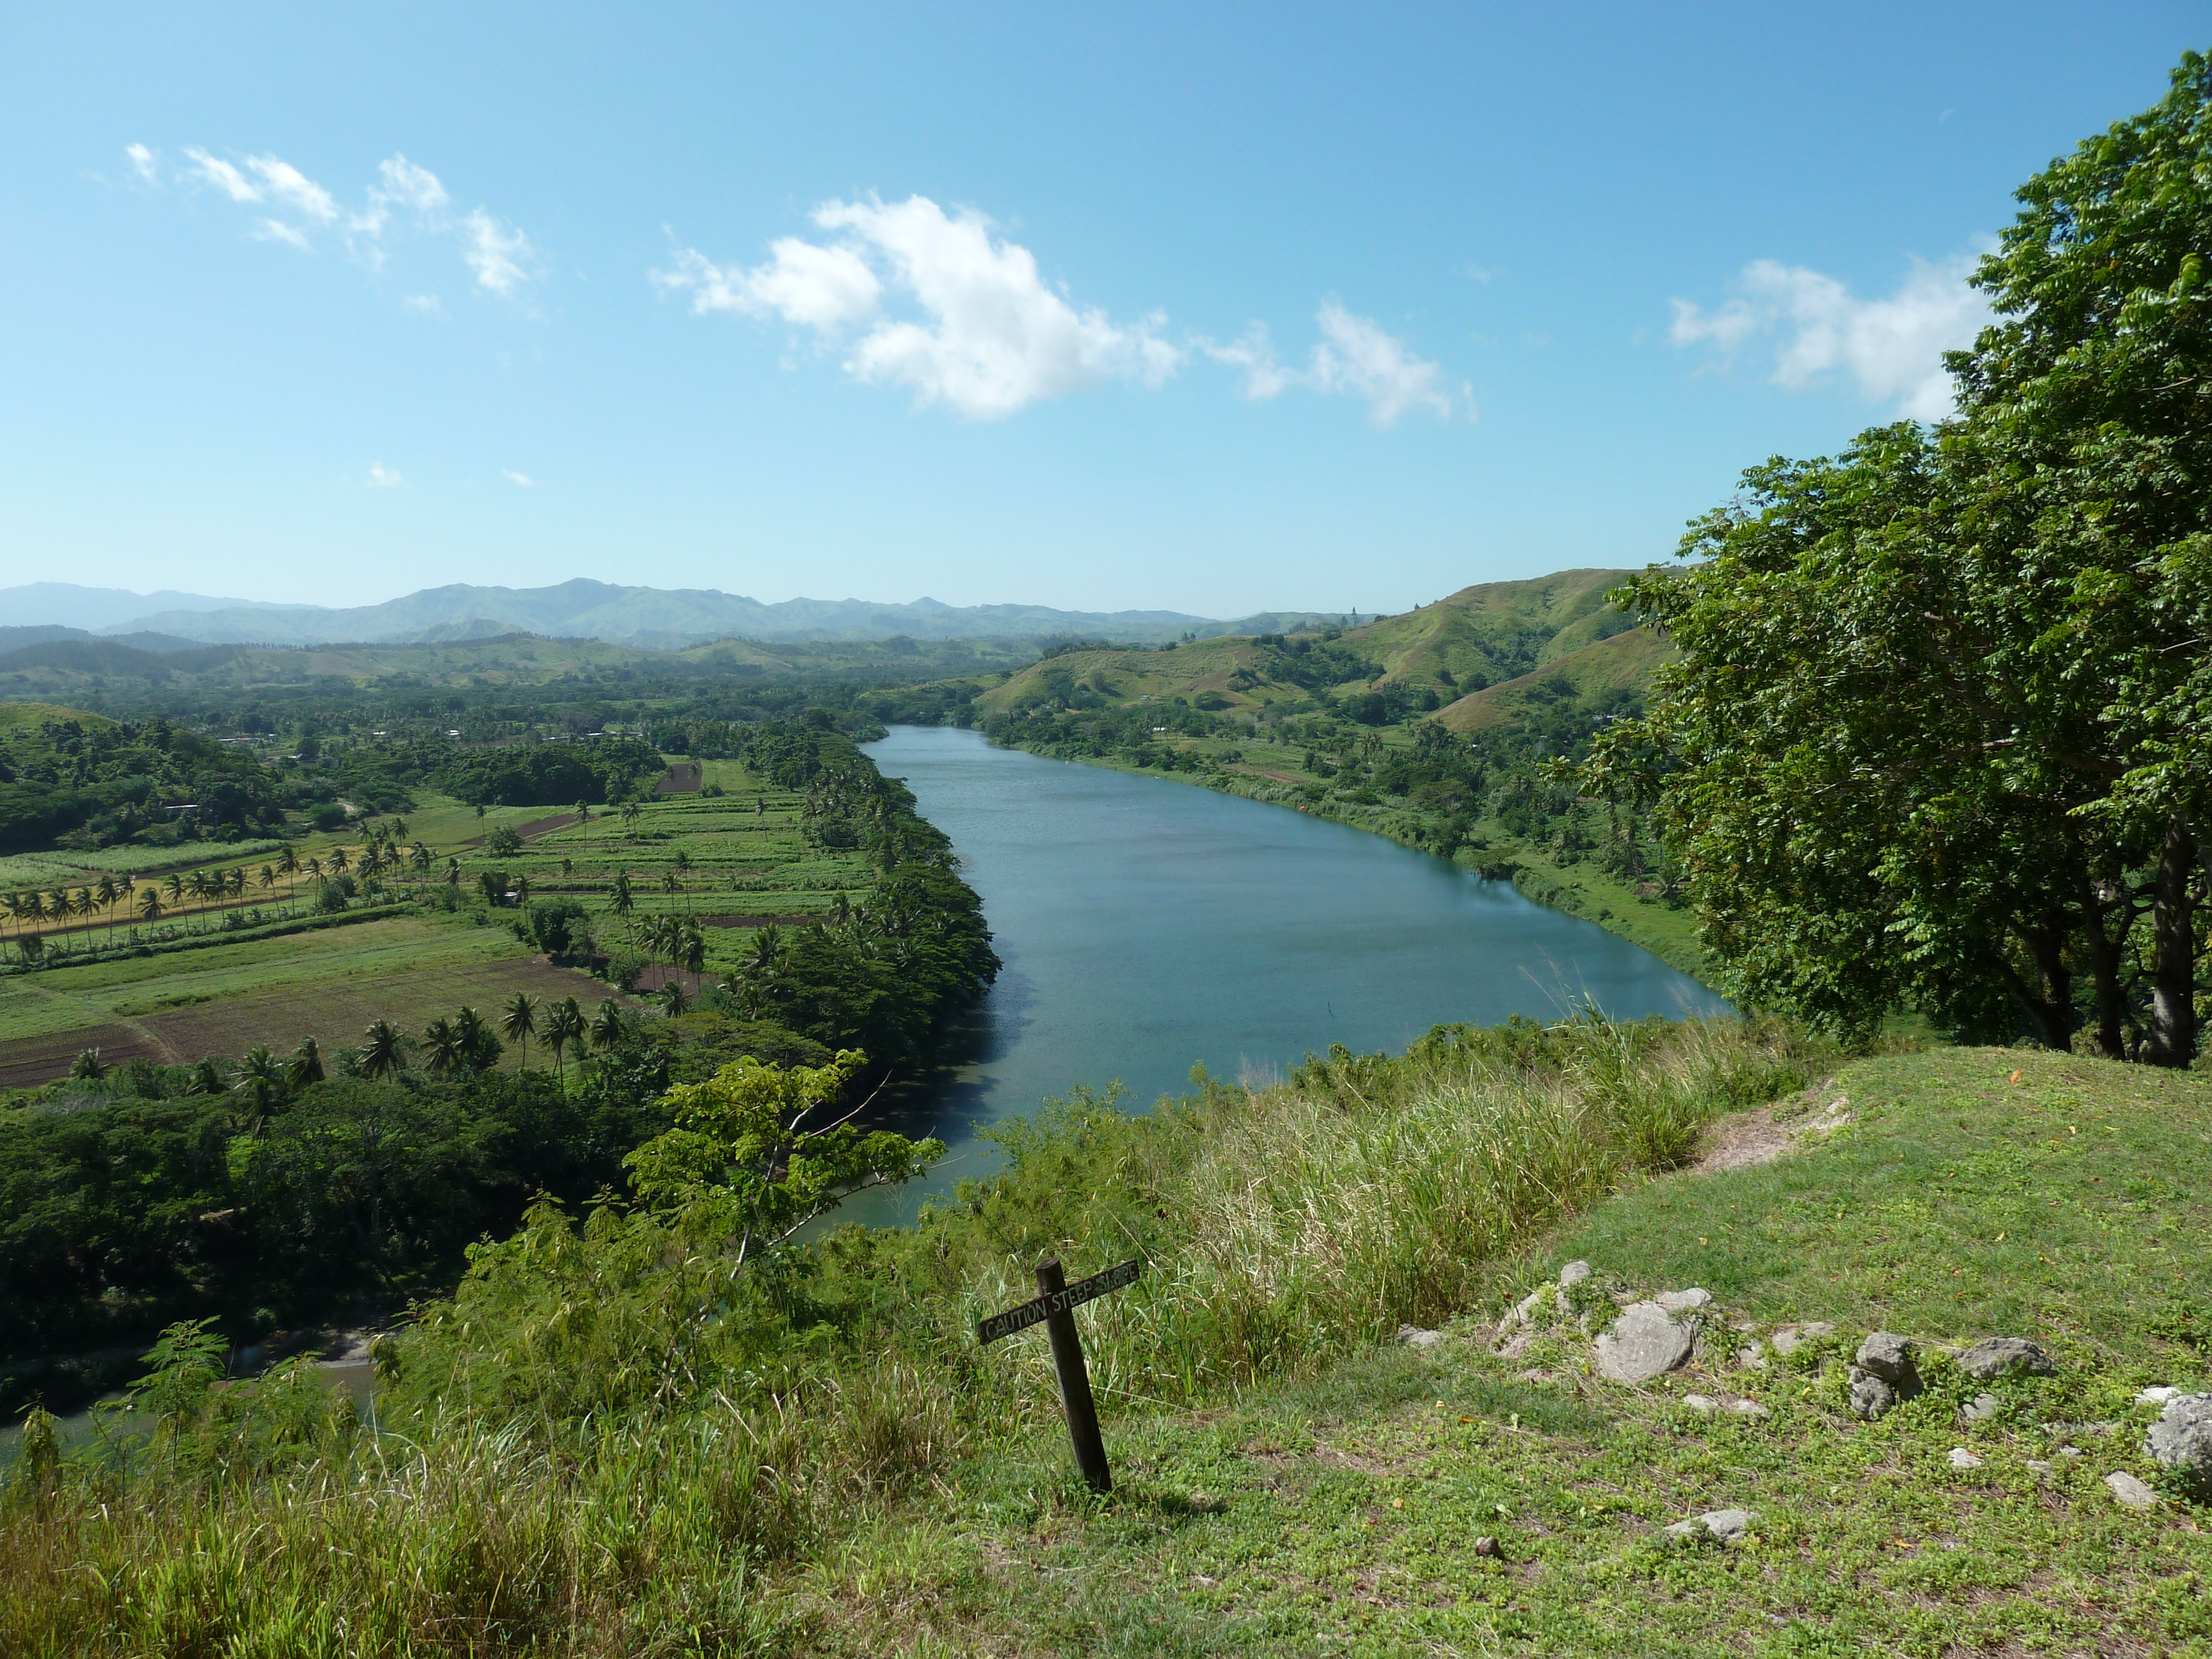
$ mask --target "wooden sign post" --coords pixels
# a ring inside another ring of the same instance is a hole
[[[1079,1336],[1071,1314],[1073,1307],[1134,1282],[1140,1273],[1140,1261],[1128,1261],[1070,1285],[1066,1283],[1061,1262],[1054,1258],[1038,1266],[1035,1272],[1040,1297],[979,1322],[976,1335],[984,1346],[1041,1322],[1047,1325],[1066,1421],[1079,1470],[1091,1488],[1102,1493],[1112,1491],[1112,1480],[1103,1443]]]

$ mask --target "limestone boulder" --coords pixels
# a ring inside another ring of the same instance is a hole
[[[1977,1380],[1991,1381],[2005,1377],[2056,1375],[2057,1364],[2048,1352],[2034,1342],[2017,1337],[1995,1336],[1982,1340],[1957,1358],[1959,1367]]]
[[[1611,1329],[1597,1337],[1595,1348],[1599,1373],[1615,1382],[1641,1383],[1686,1364],[1693,1351],[1697,1326],[1694,1317],[1678,1322],[1656,1302],[1634,1302],[1620,1312]]]

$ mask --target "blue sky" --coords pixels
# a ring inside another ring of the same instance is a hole
[[[2010,191],[2056,153],[2159,98],[2182,50],[2210,44],[2201,6],[1580,7],[27,7],[0,15],[0,585],[39,579],[354,605],[453,580],[531,586],[579,576],[751,593],[1243,613],[1264,607],[1399,611],[1471,582],[1654,558],[1765,454],[1822,453],[1875,421],[1941,409],[1935,354],[1974,325],[1958,272],[2011,215]]]

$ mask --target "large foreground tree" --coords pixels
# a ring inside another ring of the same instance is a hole
[[[1588,771],[1595,785],[1653,801],[1702,917],[1705,941],[1745,998],[1859,1034],[1904,1004],[1985,1036],[2021,1020],[2047,1044],[2069,1048],[2079,1028],[2106,1054],[2185,1066],[2196,1053],[2212,806],[2212,327],[2204,262],[2212,253],[2212,68],[2189,55],[2161,105],[2086,143],[2022,187],[2023,212],[1975,276],[1997,316],[1971,349],[1947,360],[1960,385],[1959,416],[1929,431],[1909,423],[1870,432],[1832,460],[1771,462],[1746,474],[1744,497],[1693,525],[1680,550],[1695,565],[1632,580],[1624,593],[1680,647],[1643,720],[1612,727]]]

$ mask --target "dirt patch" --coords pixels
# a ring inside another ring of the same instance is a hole
[[[539,957],[439,969],[404,970],[386,975],[363,974],[312,983],[301,988],[228,997],[124,1021],[42,1035],[0,1044],[0,1087],[33,1087],[60,1079],[82,1049],[98,1045],[106,1065],[145,1057],[164,1064],[189,1063],[210,1054],[234,1059],[258,1043],[286,1053],[309,1034],[318,1036],[325,1054],[356,1040],[369,1023],[380,1017],[411,1031],[467,1002],[489,1018],[519,990],[546,1002],[574,994],[589,1012],[599,1000],[616,994],[612,988],[573,969],[556,967]]]
[[[152,1035],[136,1024],[117,1023],[20,1039],[0,1047],[0,1089],[35,1088],[65,1076],[79,1053],[97,1047],[102,1064],[112,1066],[142,1057],[171,1064],[171,1058]]]
[[[511,826],[517,836],[525,840],[581,822],[580,815],[571,812],[554,815]],[[466,846],[483,846],[488,839],[488,834],[481,834],[466,839],[459,844]]]
[[[1686,1171],[1692,1174],[1707,1174],[1757,1166],[1774,1162],[1793,1148],[1820,1139],[1852,1119],[1848,1096],[1835,1093],[1832,1077],[1787,1102],[1730,1115],[1709,1125],[1701,1138],[1698,1153]]]

